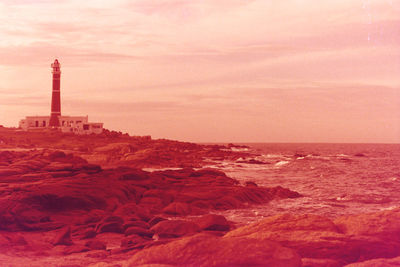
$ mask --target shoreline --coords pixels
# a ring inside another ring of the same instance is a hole
[[[232,146],[209,146],[165,140],[159,140],[115,134],[88,137],[54,134],[42,135],[26,132],[16,134],[10,129],[1,129],[0,174],[0,263],[5,264],[23,265],[29,262],[30,266],[57,265],[98,266],[138,266],[148,264],[160,264],[164,266],[232,266],[239,265],[280,266],[338,266],[375,259],[384,263],[389,260],[379,258],[394,258],[400,256],[400,208],[376,213],[341,216],[333,219],[311,214],[293,214],[285,213],[267,217],[255,223],[240,226],[215,213],[242,208],[249,209],[254,205],[267,203],[271,200],[302,197],[298,193],[282,187],[262,187],[250,182],[242,184],[216,169],[203,168],[207,158],[232,159],[251,158],[246,151],[232,151]],[[33,150],[5,151],[5,146],[27,146],[33,143],[37,147]],[[150,168],[180,168],[147,172],[141,169]]]

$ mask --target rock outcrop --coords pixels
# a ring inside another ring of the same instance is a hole
[[[0,266],[7,266],[127,266],[333,266],[389,266],[398,264],[400,255],[400,209],[340,217],[333,220],[321,216],[306,214],[279,214],[239,228],[218,213],[229,209],[248,208],[255,204],[264,204],[274,199],[302,197],[299,193],[281,187],[265,188],[251,182],[243,186],[217,169],[201,168],[207,160],[219,160],[224,159],[254,164],[245,147],[227,146],[208,146],[165,140],[153,140],[149,137],[133,137],[109,131],[97,136],[78,136],[51,131],[37,132],[22,132],[0,126],[0,250]],[[174,170],[143,171],[143,167],[152,168],[174,167]]]
[[[167,244],[149,248],[141,251],[136,254],[127,262],[127,266],[136,266],[145,264],[154,265],[159,264],[173,266],[196,266],[200,267],[221,266],[284,266],[288,267],[293,266],[301,266],[301,260],[298,254],[294,250],[283,247],[277,243],[265,240],[262,241],[249,238],[223,238],[205,234],[200,234],[183,238],[179,240],[171,242]]]

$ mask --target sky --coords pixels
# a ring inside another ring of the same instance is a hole
[[[61,62],[61,110],[63,115],[88,115],[91,122],[103,122],[105,128],[135,135],[149,135],[153,137],[196,142],[319,142],[360,143],[400,143],[400,1],[395,0],[114,0],[0,0],[0,125],[18,127],[18,121],[26,116],[50,114],[51,90],[51,64],[56,57]]]

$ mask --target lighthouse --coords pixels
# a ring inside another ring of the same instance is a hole
[[[50,116],[26,116],[25,119],[20,120],[19,125],[20,128],[27,131],[32,130],[37,130],[51,128],[55,128],[60,131],[65,133],[86,134],[101,134],[103,131],[103,123],[97,122],[88,122],[88,116],[61,116],[60,86],[60,79],[61,73],[60,68],[60,64],[56,58],[55,61],[51,64],[52,72],[52,89],[51,112]]]
[[[60,79],[61,73],[60,68],[60,64],[56,58],[54,62],[54,63],[51,64],[52,70],[52,95],[51,108],[51,112],[49,124],[50,127],[59,127],[60,125],[59,117],[61,116],[61,112],[60,91]]]

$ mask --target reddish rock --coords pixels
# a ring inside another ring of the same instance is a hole
[[[58,233],[57,234],[53,242],[53,245],[65,245],[69,246],[73,244],[71,236],[71,229],[70,227],[66,227],[63,229]]]
[[[227,177],[225,173],[219,170],[210,168],[205,168],[195,171],[193,171],[190,173],[190,177],[200,177],[204,176],[219,177]]]
[[[116,215],[122,217],[129,217],[133,215],[136,215],[136,213],[138,209],[137,205],[135,202],[132,202],[121,205],[114,211],[115,216]]]
[[[111,232],[116,233],[123,233],[124,231],[122,225],[122,223],[118,222],[103,222],[105,223],[101,223],[97,228],[97,233]]]
[[[109,216],[107,216],[102,219],[102,221],[103,223],[108,222],[117,222],[121,224],[123,224],[124,220],[124,219],[119,216],[111,215]]]
[[[289,190],[289,189],[281,187],[282,186],[277,186],[268,189],[270,194],[275,198],[297,198],[303,196],[297,192]]]
[[[279,242],[288,247],[296,249],[302,257],[314,259],[331,259],[337,261],[341,265],[348,263],[381,257],[394,257],[400,254],[400,246],[397,223],[398,211],[342,217],[335,221],[341,224],[335,225],[333,221],[323,217],[314,215],[292,215],[288,214],[273,216],[253,224],[239,228],[226,234],[225,237],[245,237],[254,238],[260,240],[271,240]],[[374,226],[376,226],[376,231],[374,232]],[[370,216],[371,220],[367,220]]]
[[[0,168],[0,177],[6,177],[19,174],[23,173],[24,171],[19,168],[2,168],[4,167]]]
[[[136,221],[130,221],[124,224],[123,227],[126,231],[127,228],[135,226],[138,227],[145,229],[149,229],[150,227],[149,223],[142,221],[138,220]]]
[[[344,263],[343,262],[332,259],[325,259],[307,258],[302,258],[302,267],[340,267],[344,265]]]
[[[66,154],[62,151],[55,151],[51,153],[48,156],[49,160],[53,161],[62,159],[66,157]]]
[[[83,220],[83,224],[95,223],[100,221],[105,215],[105,214],[104,210],[94,209],[92,209],[85,217]]]
[[[152,218],[151,219],[148,223],[150,226],[151,227],[160,222],[165,220],[167,219],[157,216],[156,216]]]
[[[249,181],[248,181],[244,184],[248,187],[258,187],[258,186],[255,182]]]
[[[100,166],[96,164],[84,164],[79,166],[82,171],[86,173],[92,174],[97,173],[102,171],[102,170],[101,166]]]
[[[147,222],[153,217],[150,213],[148,209],[147,208],[142,206],[138,206],[137,210],[136,211],[136,215],[139,219],[144,221]]]
[[[242,238],[221,238],[210,235],[203,234],[199,234],[194,236],[183,238],[164,245],[154,246],[143,250],[135,254],[128,262],[127,266],[136,266],[144,264],[166,264],[176,266],[195,266],[199,267],[220,266],[283,266],[287,267],[296,266],[301,266],[301,260],[298,254],[293,250],[281,246],[277,243],[265,240],[261,241],[252,239]]]
[[[161,199],[163,207],[164,206],[166,206],[172,202],[174,198],[173,193],[167,190],[163,189],[152,189],[148,190],[143,193],[143,197],[155,197]]]
[[[151,231],[150,230],[135,226],[134,226],[127,228],[124,233],[127,237],[128,236],[133,234],[145,237],[150,237],[150,239],[153,235],[153,232]]]
[[[183,236],[193,234],[199,231],[200,229],[198,225],[194,223],[189,221],[179,220],[167,220],[159,222],[150,229],[156,235],[163,238],[170,238]]]
[[[378,236],[387,240],[391,240],[400,242],[400,208],[392,210],[374,213],[345,216],[340,217],[334,220],[340,231],[348,235],[357,235],[374,236]]]
[[[136,169],[131,169],[130,171],[123,174],[118,178],[121,180],[130,180],[128,181],[135,180],[133,181],[147,180],[149,177],[148,172],[142,171],[144,170]]]
[[[91,250],[106,250],[106,244],[104,242],[97,240],[90,240],[86,242],[85,245],[87,247]]]
[[[10,248],[16,246],[24,246],[28,245],[28,243],[25,238],[20,234],[16,234],[12,233],[8,234],[2,233],[0,235],[0,251],[4,251],[8,248]]]
[[[121,244],[120,247],[126,249],[130,250],[133,249],[141,249],[145,247],[147,245],[153,242],[151,239],[147,238],[137,235],[131,235],[121,240]]]
[[[356,263],[351,263],[353,264],[346,265],[346,267],[383,267],[396,266],[400,266],[400,257],[397,257],[393,258],[381,258],[364,261]]]
[[[43,171],[53,172],[62,171],[74,171],[74,167],[73,164],[69,163],[55,162],[51,162],[51,163],[46,166],[47,167],[42,168]]]
[[[96,230],[95,232],[93,228],[87,228],[89,229],[85,229],[81,234],[80,237],[81,239],[85,239],[92,238],[96,236]]]
[[[70,255],[70,254],[86,252],[90,250],[87,246],[77,245],[72,245],[74,246],[66,247],[64,250],[64,254],[66,255]]]
[[[230,227],[229,223],[224,216],[220,215],[213,214],[209,214],[201,217],[195,220],[194,222],[199,225],[200,229],[204,230],[217,231],[229,231]]]
[[[146,209],[150,209],[156,212],[160,210],[164,207],[163,201],[160,198],[156,197],[143,197],[140,201],[140,205],[146,207],[148,208]]]
[[[190,205],[186,203],[182,202],[172,202],[161,211],[164,213],[170,215],[181,215],[179,216],[187,215],[192,213],[192,209]]]

